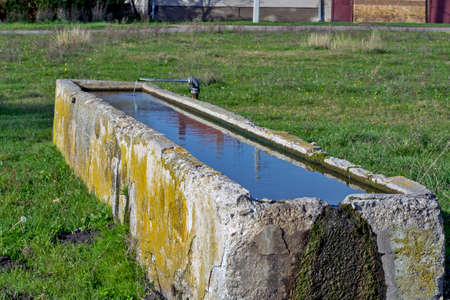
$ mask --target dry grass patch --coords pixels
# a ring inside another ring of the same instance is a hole
[[[364,51],[381,53],[386,52],[385,46],[378,31],[372,31],[372,32],[368,40],[364,40],[364,38],[361,42],[361,46]]]
[[[381,53],[386,52],[384,43],[381,38],[380,33],[376,31],[372,31],[368,39],[360,39],[354,38],[346,34],[337,34],[329,32],[327,33],[311,33],[307,39],[307,46],[317,49],[342,50],[359,51],[368,52],[372,52]]]
[[[87,29],[83,29],[78,26],[68,29],[63,29],[56,32],[55,39],[55,46],[58,48],[64,48],[68,49],[74,47],[82,47],[87,45],[91,42],[92,38],[91,33]]]
[[[312,33],[307,39],[307,45],[314,48],[319,49],[329,49],[332,41],[332,34],[330,33],[322,34],[324,33]]]
[[[81,50],[90,47],[93,40],[91,32],[78,26],[70,28],[65,28],[56,32],[51,39],[48,49],[48,54],[49,58],[54,59],[61,59],[68,55],[72,55]]]

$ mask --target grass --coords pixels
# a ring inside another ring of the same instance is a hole
[[[342,50],[353,51],[379,52],[381,53],[385,51],[384,48],[383,41],[381,40],[380,33],[376,31],[372,31],[372,32],[368,38],[357,39],[350,37],[346,34],[329,32],[323,33],[314,33],[310,34],[307,41],[307,45],[316,49],[329,49],[334,50],[338,49]]]
[[[25,268],[13,269],[9,271],[0,271],[0,294],[18,292],[44,299],[59,298],[74,298],[81,299],[94,298],[103,299],[114,296],[123,299],[127,297],[138,299],[144,295],[147,283],[142,269],[136,265],[132,249],[127,241],[128,234],[125,226],[112,226],[113,221],[110,209],[90,194],[79,179],[75,178],[62,157],[49,140],[51,134],[52,108],[48,100],[38,92],[24,91],[20,96],[22,100],[6,100],[3,92],[0,107],[0,140],[2,144],[0,154],[0,255],[9,257],[25,265]],[[72,232],[76,229],[99,229],[100,232],[92,245],[53,244],[52,239],[57,232]]]
[[[256,24],[251,21],[247,21],[212,21],[194,22],[184,21],[162,22],[158,21],[140,22],[134,22],[130,21],[126,22],[109,22],[101,21],[85,23],[73,23],[66,21],[47,21],[31,23],[25,22],[0,22],[0,30],[44,30],[59,29],[65,27],[79,26],[83,28],[94,29],[104,29],[111,28],[118,29],[143,28],[155,26],[167,26],[181,24],[214,25],[256,25],[279,26],[284,26],[288,25],[297,26],[307,25],[318,26],[377,26],[400,27],[448,27],[450,24],[430,23],[363,23],[341,22],[282,22],[262,21]]]
[[[75,47],[83,47],[88,45],[92,40],[92,35],[90,31],[84,28],[79,28],[81,27],[77,26],[70,29],[66,28],[57,31],[55,35],[55,43],[57,48],[64,48],[69,49]]]
[[[0,273],[0,288],[47,298],[82,297],[105,298],[116,294],[118,298],[141,297],[148,286],[143,279],[143,272],[134,262],[126,228],[122,226],[111,228],[112,218],[109,209],[98,201],[70,171],[51,141],[55,79],[61,78],[105,79],[133,81],[140,77],[180,77],[197,76],[205,82],[200,98],[245,116],[262,126],[287,131],[310,142],[315,141],[331,155],[349,160],[369,170],[390,176],[402,175],[424,184],[438,196],[444,217],[447,242],[447,258],[450,258],[450,204],[449,197],[450,175],[449,68],[450,42],[448,33],[378,32],[384,51],[368,51],[362,48],[351,50],[344,48],[317,49],[309,44],[310,33],[236,33],[148,34],[132,31],[125,34],[108,30],[104,33],[94,34],[90,42],[56,51],[55,35],[21,36],[0,36],[0,165],[0,255],[7,255],[25,264],[27,268]],[[56,233],[77,228],[101,229],[95,242],[90,245],[53,244],[50,239]],[[356,44],[370,40],[372,32],[347,32],[341,38]],[[162,84],[165,88],[188,95],[188,87],[180,84]],[[17,224],[22,216],[26,217],[26,222]]]

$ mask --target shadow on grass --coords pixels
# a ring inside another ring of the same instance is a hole
[[[0,94],[0,115],[5,116],[12,116],[31,115],[42,114],[47,116],[51,115],[52,117],[54,110],[54,104],[42,104],[38,103],[32,104],[26,103],[28,104],[12,103],[3,103],[5,98]]]
[[[18,103],[1,103],[3,101],[0,101],[0,140],[8,145],[18,142],[27,143],[35,143],[50,140],[53,123],[54,105],[49,104],[31,103],[22,104]]]

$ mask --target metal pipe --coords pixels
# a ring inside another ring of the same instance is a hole
[[[141,78],[137,79],[140,81],[159,82],[172,82],[187,83],[191,85],[190,92],[193,98],[198,99],[198,98],[200,91],[200,82],[197,78],[193,77],[189,77],[188,79],[174,79],[154,78]]]
[[[175,82],[188,83],[190,82],[186,79],[172,79],[154,78],[139,78],[139,81],[143,81],[158,82]]]

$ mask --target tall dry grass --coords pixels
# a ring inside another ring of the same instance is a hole
[[[52,38],[48,50],[48,54],[50,58],[61,58],[67,55],[73,54],[79,51],[90,47],[92,40],[92,35],[90,31],[77,26],[70,28],[65,28],[57,31]]]
[[[351,36],[347,34],[337,34],[329,32],[325,33],[313,33],[309,35],[306,42],[308,46],[317,49],[342,50],[358,51],[371,52],[376,52],[381,53],[386,51],[385,46],[381,38],[380,33],[376,31],[372,31],[370,35],[367,39],[358,39]]]
[[[311,33],[307,39],[307,45],[314,48],[319,49],[329,49],[331,44],[332,38],[332,34],[330,33],[324,33],[326,34],[320,33]]]
[[[69,29],[65,28],[56,32],[55,37],[55,46],[59,48],[66,48],[66,49],[74,47],[83,47],[88,45],[92,40],[92,35],[89,30],[76,26]]]
[[[363,47],[365,51],[372,52],[380,52],[378,53],[386,52],[386,48],[384,43],[381,38],[381,34],[377,31],[372,31],[370,36],[368,40],[363,40],[362,43],[362,47]]]

